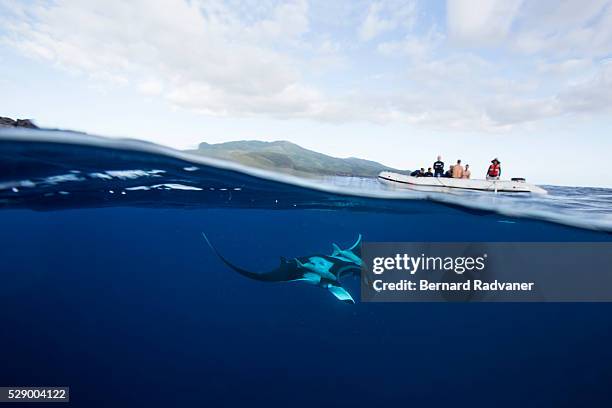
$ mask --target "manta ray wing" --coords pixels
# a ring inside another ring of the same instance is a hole
[[[272,271],[265,273],[258,273],[249,271],[239,267],[235,265],[225,258],[212,244],[204,232],[202,232],[202,235],[209,246],[222,262],[236,272],[248,278],[255,280],[267,282],[279,282],[291,280],[281,269],[276,269]]]

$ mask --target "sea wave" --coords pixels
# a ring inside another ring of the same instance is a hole
[[[194,155],[151,143],[133,139],[117,139],[72,132],[22,129],[0,129],[0,208],[21,208],[50,209],[116,205],[204,207],[270,208],[283,209],[300,208],[341,209],[406,212],[434,211],[441,206],[462,210],[495,213],[512,218],[531,218],[583,228],[612,232],[612,209],[610,205],[612,190],[600,188],[545,186],[550,194],[543,196],[524,194],[498,194],[463,191],[449,193],[427,192],[391,188],[373,179],[342,177],[305,178],[248,167],[236,163]]]

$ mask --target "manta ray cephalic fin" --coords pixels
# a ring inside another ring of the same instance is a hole
[[[360,248],[362,239],[362,235],[360,234],[359,234],[357,239],[353,245],[351,247],[344,251],[335,243],[332,243],[333,252],[331,256],[333,257],[338,255],[346,251],[349,251],[357,254],[360,255]]]
[[[333,251],[332,256],[336,256],[340,254],[342,251],[340,247],[337,244],[333,243],[332,244]]]
[[[330,285],[329,284],[328,289],[337,299],[350,304],[354,304],[355,302],[349,292],[348,292],[342,287],[340,286]]]
[[[359,233],[357,240],[348,250],[351,251],[355,251],[355,249],[359,247],[361,244],[362,239],[362,235],[360,234]]]

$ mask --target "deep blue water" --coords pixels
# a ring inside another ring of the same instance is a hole
[[[369,406],[610,406],[609,386],[612,382],[612,304],[372,303],[344,304],[317,287],[295,284],[269,284],[248,280],[226,268],[204,243],[200,233],[205,231],[218,248],[236,263],[261,272],[277,266],[280,258],[330,252],[332,241],[348,247],[361,232],[365,241],[612,241],[604,225],[592,219],[591,230],[546,221],[546,208],[557,217],[566,206],[568,218],[605,218],[611,211],[605,200],[610,190],[589,190],[576,201],[592,201],[588,210],[576,203],[575,190],[553,189],[552,199],[467,197],[500,207],[503,213],[468,206],[459,198],[441,202],[436,196],[408,195],[403,199],[366,197],[292,185],[135,148],[129,144],[123,147],[32,141],[32,134],[0,137],[0,276],[0,385],[71,386],[71,405],[86,406]],[[513,206],[538,210],[511,218],[506,212]],[[356,299],[360,284],[356,279],[345,284]],[[347,184],[373,188],[372,181],[351,181]]]

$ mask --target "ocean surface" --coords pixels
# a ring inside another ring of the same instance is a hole
[[[299,179],[214,160],[199,158],[147,143],[51,131],[1,130],[0,145],[0,386],[70,386],[73,407],[162,406],[395,406],[611,406],[612,358],[612,305],[592,303],[495,304],[491,303],[359,303],[359,279],[347,278],[345,286],[357,301],[354,306],[340,302],[323,289],[297,283],[263,283],[247,279],[225,266],[202,239],[203,231],[226,258],[246,269],[265,272],[278,266],[280,258],[332,252],[332,243],[348,248],[361,233],[364,241],[612,242],[612,189],[543,186],[550,194],[542,196],[477,193],[440,194],[391,189],[374,179],[347,178]]]

